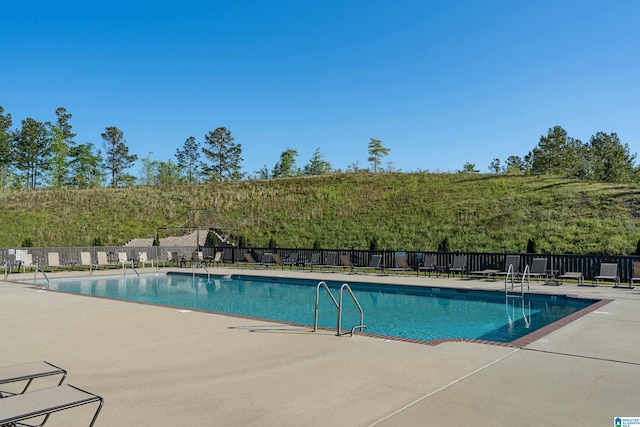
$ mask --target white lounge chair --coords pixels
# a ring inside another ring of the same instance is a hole
[[[38,417],[44,417],[44,419],[38,426],[44,425],[52,413],[99,401],[99,405],[89,426],[93,426],[98,416],[103,405],[103,399],[99,396],[80,389],[71,385],[59,385],[59,386],[43,389],[0,399],[0,426],[16,426],[29,425],[22,422]]]
[[[32,383],[34,379],[61,374],[61,378],[57,385],[61,385],[64,381],[67,375],[67,371],[46,361],[32,362],[15,365],[0,367],[0,385],[5,385],[17,382],[16,386],[26,382],[20,391],[14,391],[0,390],[0,398],[25,393]]]

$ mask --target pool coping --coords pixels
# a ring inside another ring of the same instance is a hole
[[[503,342],[469,338],[441,338],[430,340],[424,340],[383,335],[371,333],[361,330],[358,335],[377,339],[433,346],[449,342],[460,342],[484,344],[501,347],[515,348],[520,349],[565,326],[591,313],[615,300],[607,298],[588,298],[576,295],[566,294],[560,294],[565,297],[577,300],[586,300],[593,301],[592,304],[514,340],[509,342]],[[24,283],[20,281],[14,281],[17,283],[31,288],[69,295],[75,295],[115,301],[132,303],[180,310],[180,307],[141,301],[132,301],[97,295],[87,295],[48,289],[41,285]],[[183,308],[187,311],[274,323],[304,328],[313,327],[310,325],[236,314],[204,310],[193,308]],[[207,277],[213,276],[209,273],[189,273],[177,271],[169,271],[162,274],[188,276],[195,275]],[[438,286],[406,284],[399,283],[391,286],[399,286],[433,288]],[[337,336],[347,336],[348,332],[338,334],[335,328],[317,326],[319,330],[328,331],[335,331]],[[287,279],[282,277],[244,274],[241,275],[258,278]],[[500,293],[503,291],[490,289],[472,290],[481,293]],[[469,289],[448,286],[444,289],[469,292]],[[538,292],[528,292],[533,295],[546,296],[552,296],[556,294]],[[213,274],[220,277],[229,277],[237,274]],[[355,283],[380,285],[376,283],[356,281]],[[298,279],[308,281],[314,279],[302,278]]]

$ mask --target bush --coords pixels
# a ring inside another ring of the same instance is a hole
[[[23,241],[22,246],[23,247],[34,247],[33,242],[31,238],[27,238]]]
[[[102,241],[100,237],[97,237],[93,239],[91,246],[103,246],[103,245]]]
[[[449,242],[447,237],[445,236],[442,240],[438,245],[438,252],[449,252],[450,250]]]

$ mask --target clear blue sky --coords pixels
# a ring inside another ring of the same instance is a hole
[[[90,142],[102,149],[101,134],[108,125],[122,129],[131,153],[166,162],[190,135],[202,143],[206,133],[225,125],[243,148],[243,170],[251,175],[265,165],[271,170],[286,148],[298,150],[297,166],[303,167],[318,147],[334,168],[345,169],[352,164],[367,167],[367,144],[373,136],[391,150],[385,159],[402,171],[457,171],[468,161],[485,173],[492,159],[529,153],[551,126],[562,125],[570,135],[585,142],[598,131],[615,132],[633,153],[640,152],[640,0],[590,1],[316,0],[112,1],[44,1],[4,2],[0,12],[0,104],[13,118],[15,128],[27,117],[53,122],[57,106],[67,108],[78,143]],[[128,171],[138,177],[139,165]]]

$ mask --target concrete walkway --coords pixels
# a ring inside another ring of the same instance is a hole
[[[146,305],[44,291],[12,282],[0,282],[0,366],[45,360],[70,370],[67,382],[103,396],[106,402],[96,426],[162,426],[185,425],[220,426],[463,426],[612,426],[615,416],[640,416],[640,290],[532,284],[532,292],[567,294],[613,299],[614,301],[520,349],[467,342],[447,342],[433,346],[359,336],[339,337],[328,331],[313,333],[308,328]],[[503,289],[503,282],[403,276],[350,275],[282,270],[246,270],[215,268],[216,274],[253,274],[367,282],[418,284],[443,287]],[[95,407],[85,406],[52,415],[47,426],[87,426]],[[39,379],[32,388],[54,385],[48,379]],[[52,278],[75,272],[49,273]]]

